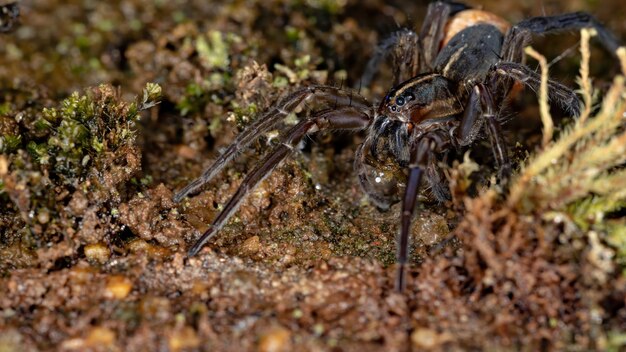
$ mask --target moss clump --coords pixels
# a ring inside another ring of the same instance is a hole
[[[161,89],[157,84],[147,84],[142,96],[134,101],[128,102],[122,99],[118,90],[109,85],[103,85],[86,90],[83,94],[74,93],[56,106],[43,109],[26,118],[16,119],[14,134],[4,136],[3,160],[5,165],[0,172],[1,193],[6,196],[0,197],[3,209],[14,209],[18,211],[30,234],[36,235],[29,238],[5,238],[4,244],[25,240],[36,247],[47,241],[60,239],[59,235],[81,233],[82,227],[78,218],[87,217],[87,212],[98,209],[106,213],[111,213],[99,207],[113,207],[121,201],[121,191],[140,168],[140,153],[135,140],[136,123],[140,117],[139,112],[155,105],[160,97]],[[94,241],[105,235],[105,230],[96,235],[85,235],[83,240]],[[77,247],[82,241],[76,241]]]
[[[75,185],[98,162],[99,156],[105,153],[116,150],[123,146],[132,144],[134,140],[135,124],[139,116],[139,111],[153,106],[160,93],[159,85],[148,84],[144,92],[142,100],[130,103],[120,101],[119,93],[112,86],[104,85],[89,90],[82,95],[75,91],[69,98],[62,101],[59,107],[44,108],[40,117],[35,121],[34,126],[43,138],[27,141],[26,149],[32,158],[54,178],[59,178],[63,183]]]

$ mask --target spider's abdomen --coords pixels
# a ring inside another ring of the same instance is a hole
[[[444,30],[445,36],[441,44],[442,48],[447,45],[450,40],[459,32],[469,27],[484,23],[494,25],[499,29],[501,33],[505,34],[511,26],[511,24],[496,14],[487,11],[476,9],[467,9],[455,14],[447,23]]]
[[[440,52],[437,57],[434,64],[435,71],[454,82],[460,82],[471,81],[476,82],[484,80],[491,67],[499,61],[499,55],[503,40],[503,35],[498,28],[490,24],[480,24],[468,27],[456,34]]]

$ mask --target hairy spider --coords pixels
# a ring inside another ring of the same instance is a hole
[[[401,291],[405,285],[405,274],[409,245],[409,232],[422,177],[427,180],[437,198],[446,198],[448,191],[441,181],[438,158],[450,150],[470,146],[485,131],[489,138],[501,178],[506,178],[510,171],[506,145],[500,130],[500,111],[515,83],[519,82],[535,90],[539,88],[540,76],[522,63],[523,48],[529,44],[533,34],[542,34],[590,27],[595,29],[602,44],[612,53],[619,47],[615,37],[586,12],[529,18],[512,27],[491,13],[471,9],[460,3],[435,2],[430,4],[419,35],[409,30],[399,31],[381,44],[375,56],[370,60],[363,78],[364,83],[369,83],[378,64],[391,52],[399,63],[395,66],[394,86],[376,108],[360,95],[348,90],[330,86],[309,86],[299,89],[282,99],[248,126],[202,175],[173,196],[177,202],[207,183],[248,145],[273,128],[288,115],[306,102],[327,107],[323,110],[314,112],[284,133],[280,142],[246,176],[239,188],[203,235],[188,251],[188,256],[193,256],[219,231],[254,187],[295,150],[306,135],[322,130],[340,130],[367,131],[366,137],[356,152],[354,166],[363,190],[379,208],[389,208],[392,198],[373,183],[371,170],[390,160],[398,167],[409,171],[402,203],[400,231],[397,246],[397,270],[396,288]],[[574,115],[579,114],[579,99],[571,89],[551,80],[548,87],[550,100],[561,105]]]
[[[11,31],[14,27],[18,19],[20,13],[17,1],[13,0],[0,0],[0,33],[5,32]]]

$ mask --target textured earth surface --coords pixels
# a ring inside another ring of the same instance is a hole
[[[606,259],[601,251],[587,231],[566,222],[546,222],[538,213],[524,213],[508,206],[496,185],[487,191],[494,170],[489,149],[479,144],[470,156],[484,166],[469,178],[470,163],[451,162],[447,176],[454,197],[443,204],[424,191],[413,227],[411,265],[407,291],[401,294],[393,291],[395,250],[399,204],[382,213],[362,193],[352,170],[355,147],[364,137],[358,134],[320,135],[310,139],[299,154],[284,163],[251,194],[230,222],[196,257],[186,258],[186,251],[219,212],[257,160],[270,148],[275,132],[261,139],[198,193],[177,204],[171,200],[174,193],[200,174],[248,123],[287,92],[310,83],[355,87],[377,42],[400,27],[419,28],[427,3],[419,1],[280,1],[89,1],[21,0],[21,18],[10,32],[0,34],[0,303],[0,351],[57,350],[131,351],[157,350],[170,351],[284,351],[457,350],[624,349],[626,324],[624,259]],[[514,22],[530,16],[583,10],[591,12],[622,38],[626,38],[623,6],[616,2],[579,1],[471,2]],[[541,142],[541,127],[535,95],[530,92],[513,101],[507,133],[517,165]],[[551,59],[565,53],[551,68],[554,77],[572,86],[578,73],[577,33],[560,37],[541,37],[535,46]],[[597,46],[593,47],[591,72],[599,91],[606,89],[620,67]],[[385,65],[370,87],[359,88],[374,103],[388,91],[392,68]],[[624,217],[623,209],[609,216],[616,221]]]

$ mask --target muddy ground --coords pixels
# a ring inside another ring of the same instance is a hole
[[[596,194],[565,205],[549,197],[528,197],[523,206],[511,205],[505,189],[489,183],[496,173],[489,149],[480,142],[469,155],[483,167],[469,176],[474,164],[449,161],[445,181],[452,189],[452,200],[440,203],[425,190],[413,225],[410,275],[405,293],[394,292],[395,239],[400,204],[381,212],[364,195],[351,167],[361,134],[323,134],[309,140],[302,151],[279,167],[251,194],[228,224],[196,257],[186,258],[186,252],[231,197],[244,177],[275,140],[275,132],[263,137],[198,193],[177,204],[171,200],[174,193],[196,177],[244,127],[288,92],[311,83],[355,88],[375,103],[390,89],[391,68],[385,65],[370,87],[359,87],[359,79],[378,42],[400,27],[419,28],[428,3],[417,1],[142,1],[20,1],[18,23],[5,10],[0,27],[13,27],[0,35],[0,327],[0,351],[53,350],[139,351],[150,350],[194,351],[385,350],[621,350],[626,344],[626,224],[623,199],[614,202],[602,216],[586,217],[580,208],[601,198]],[[579,1],[471,1],[514,22],[530,16],[584,10],[592,13],[621,38],[626,38],[623,4],[618,1]],[[539,147],[542,136],[536,95],[529,91],[510,104],[513,118],[506,126],[513,162],[519,168]],[[578,33],[538,39],[535,47],[550,59],[568,53],[551,67],[552,76],[573,87],[579,68]],[[620,68],[615,59],[593,44],[591,72],[600,95],[606,91]],[[557,133],[572,120],[558,118]],[[624,164],[606,170],[618,175]]]

